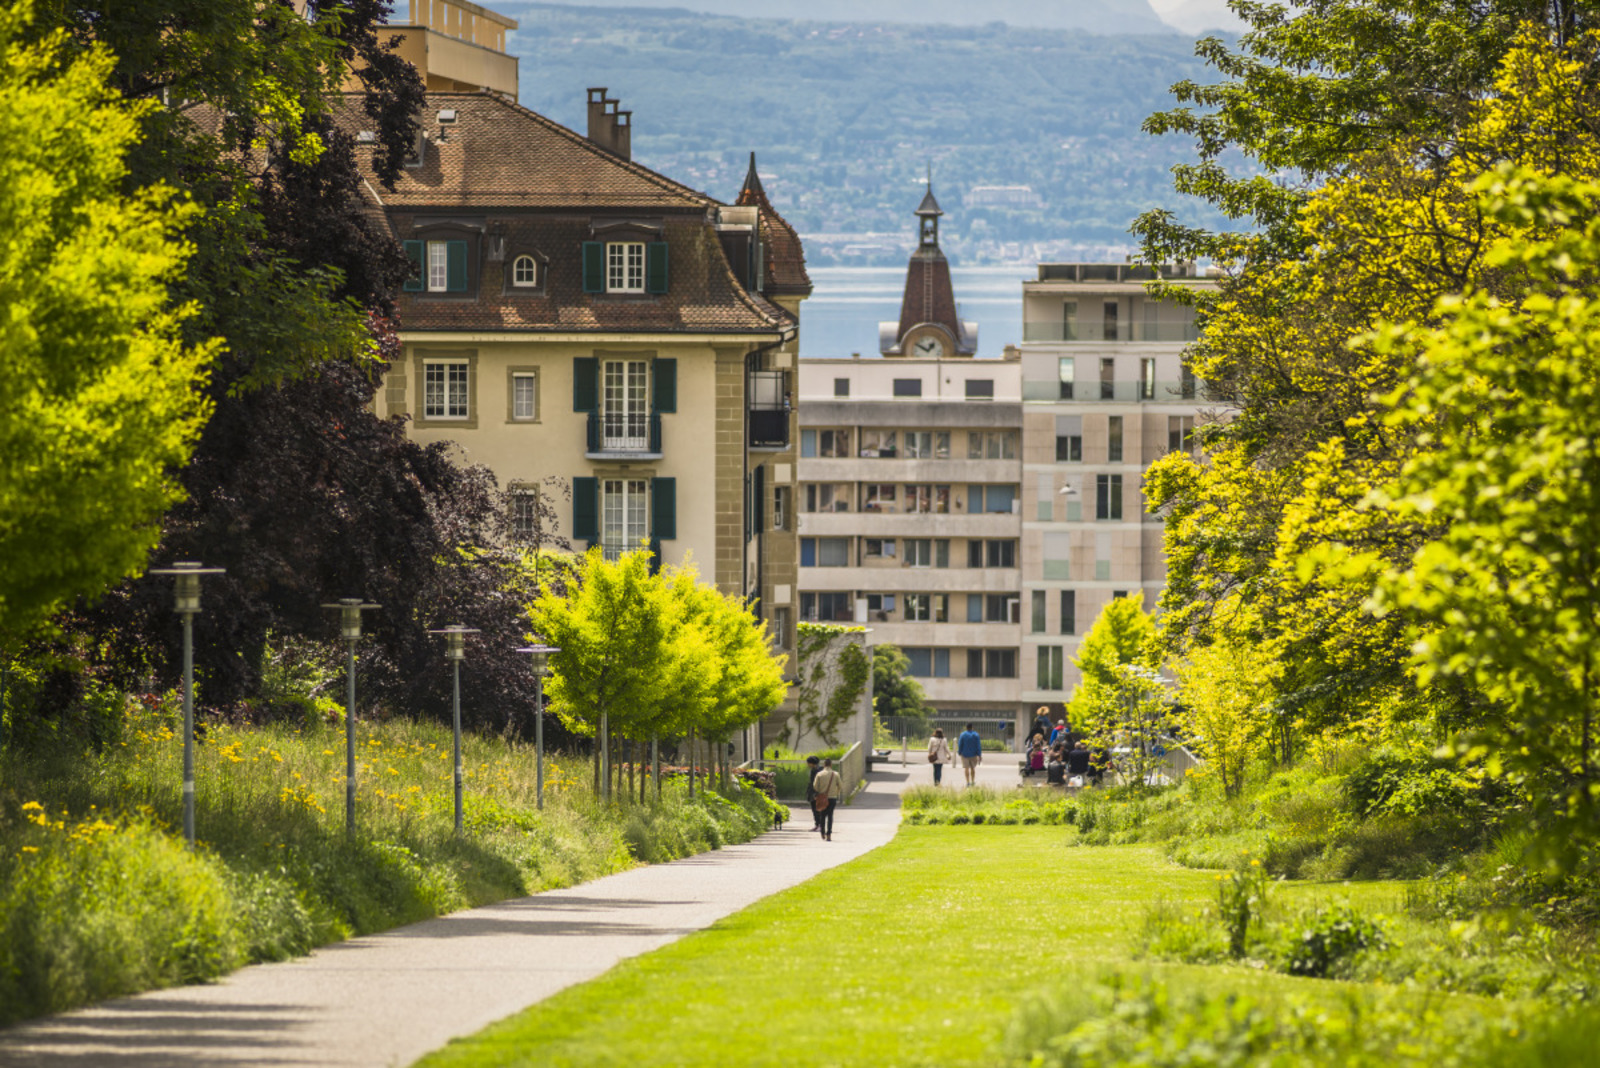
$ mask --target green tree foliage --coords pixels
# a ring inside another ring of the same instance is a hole
[[[167,289],[191,254],[177,233],[199,213],[178,203],[171,188],[156,184],[125,195],[126,155],[151,107],[129,105],[105,85],[114,59],[100,47],[65,61],[63,35],[49,34],[30,44],[27,4],[0,9],[0,226],[7,236],[0,256],[0,537],[0,631],[24,632],[68,597],[98,590],[138,569],[158,536],[161,514],[181,493],[169,471],[187,461],[208,407],[200,390],[215,345],[182,343],[181,328],[194,309],[171,302]]]
[[[1240,794],[1250,762],[1260,753],[1270,732],[1288,730],[1273,714],[1277,662],[1263,655],[1255,645],[1228,634],[1207,645],[1193,647],[1186,658],[1175,665],[1180,703],[1174,711],[1185,740],[1207,764],[1205,772],[1216,775],[1228,797]]]
[[[875,713],[880,717],[899,716],[925,723],[937,710],[926,704],[926,696],[921,686],[909,673],[910,662],[906,655],[895,645],[884,643],[873,646],[872,661],[873,697]]]
[[[1154,666],[1154,624],[1138,602],[1130,597],[1113,598],[1106,604],[1080,644],[1075,663],[1083,678],[1067,705],[1070,721],[1076,728],[1089,734],[1097,734],[1112,729],[1123,704],[1124,679],[1121,669],[1129,664],[1147,668]]]
[[[1494,708],[1460,752],[1524,786],[1534,803],[1533,823],[1547,861],[1570,864],[1579,848],[1600,838],[1600,454],[1595,435],[1600,425],[1600,184],[1507,167],[1476,182],[1484,211],[1515,232],[1488,250],[1487,263],[1527,275],[1533,290],[1519,305],[1508,305],[1482,289],[1445,302],[1438,327],[1387,331],[1379,347],[1421,353],[1412,378],[1387,398],[1385,424],[1415,436],[1420,446],[1373,505],[1403,521],[1414,517],[1435,532],[1403,567],[1386,572],[1379,585],[1378,606],[1407,611],[1422,627],[1415,658],[1424,684],[1442,676],[1463,679]]]

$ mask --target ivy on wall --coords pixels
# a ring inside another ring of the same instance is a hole
[[[838,729],[856,709],[869,682],[871,673],[870,661],[861,642],[850,640],[849,635],[864,633],[866,628],[801,622],[798,626],[798,671],[797,714],[793,725],[798,736],[811,733],[821,736],[830,746],[838,744]]]

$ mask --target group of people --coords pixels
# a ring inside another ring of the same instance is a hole
[[[974,785],[978,765],[982,762],[982,740],[971,722],[958,737],[954,757],[942,728],[935,728],[928,744],[928,761],[932,765],[934,786],[941,785],[943,765],[954,763],[959,759],[965,776],[966,785]]]
[[[1063,720],[1059,720],[1051,727],[1046,708],[1040,707],[1022,766],[1023,777],[1044,773],[1047,784],[1082,786],[1101,783],[1110,764],[1110,752],[1103,747],[1091,748],[1088,739],[1075,731]]]

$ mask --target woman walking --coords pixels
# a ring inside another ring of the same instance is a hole
[[[928,760],[932,764],[934,785],[938,786],[941,782],[942,769],[945,764],[953,763],[953,759],[948,743],[941,728],[935,728],[933,735],[928,742]]]
[[[824,807],[817,809],[819,824],[823,840],[831,841],[834,811],[843,794],[843,779],[833,768],[831,759],[825,759],[821,770],[813,781],[817,803],[826,801]]]

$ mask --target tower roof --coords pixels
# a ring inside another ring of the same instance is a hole
[[[764,189],[757,172],[755,152],[751,150],[749,165],[742,189],[737,202],[741,204],[752,201],[758,196],[764,198]]]
[[[742,188],[735,201],[736,206],[752,206],[758,209],[762,221],[761,234],[766,244],[768,254],[765,259],[765,292],[774,295],[797,295],[803,298],[810,295],[813,288],[806,269],[800,240],[796,232],[770,203],[757,173],[754,152],[751,151],[749,169]]]
[[[931,190],[931,179],[927,191],[919,206],[914,213],[919,216],[931,216],[935,217],[944,215]]]

